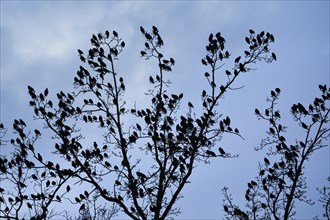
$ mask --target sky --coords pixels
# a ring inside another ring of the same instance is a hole
[[[183,211],[176,219],[223,219],[221,187],[228,186],[236,202],[242,204],[247,183],[256,176],[258,163],[264,158],[265,151],[255,153],[254,149],[266,135],[267,124],[256,119],[253,112],[256,107],[263,109],[267,107],[265,100],[273,88],[280,87],[282,92],[278,106],[283,117],[283,121],[288,127],[288,136],[292,142],[303,135],[302,131],[294,122],[289,112],[291,105],[298,102],[309,104],[318,94],[318,84],[329,84],[329,1],[95,1],[1,1],[1,45],[0,49],[1,67],[0,121],[10,128],[14,118],[22,118],[32,126],[43,126],[32,118],[33,109],[28,107],[27,85],[33,86],[37,91],[41,91],[47,87],[54,96],[59,90],[71,91],[73,78],[80,65],[77,49],[88,50],[92,34],[115,29],[127,44],[119,62],[118,71],[122,73],[126,82],[128,102],[133,105],[135,101],[142,106],[147,100],[143,93],[149,89],[145,79],[152,72],[157,71],[156,67],[140,58],[139,51],[143,49],[144,40],[139,30],[140,25],[149,30],[153,25],[157,26],[165,43],[163,53],[176,60],[176,64],[170,76],[173,92],[182,92],[186,95],[183,102],[191,101],[197,104],[200,99],[200,92],[206,84],[203,74],[207,69],[199,62],[205,54],[205,48],[209,34],[221,32],[227,43],[227,48],[234,57],[242,55],[246,47],[244,39],[249,29],[271,32],[275,37],[275,43],[271,48],[277,55],[277,61],[270,64],[259,63],[255,65],[256,70],[243,75],[237,82],[236,86],[244,88],[228,93],[219,106],[219,112],[230,116],[234,125],[238,127],[245,140],[226,135],[219,144],[229,151],[240,156],[235,159],[213,159],[210,164],[199,164],[191,177],[191,181],[182,192],[184,197],[176,204]],[[306,173],[309,195],[316,203],[313,207],[298,203],[296,219],[309,219],[317,215],[322,216],[321,205],[317,203],[318,198],[316,188],[327,184],[326,177],[330,175],[330,152],[328,147],[315,153],[306,166]],[[231,64],[228,60],[224,68],[232,68]]]

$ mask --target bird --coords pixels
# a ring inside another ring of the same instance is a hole
[[[225,153],[225,151],[220,147],[219,146],[219,151],[223,156]]]

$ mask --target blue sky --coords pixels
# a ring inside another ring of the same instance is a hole
[[[43,126],[38,122],[32,120],[32,109],[28,108],[27,85],[32,85],[38,92],[48,87],[53,95],[60,90],[71,91],[73,78],[80,64],[76,49],[88,50],[90,35],[107,30],[116,30],[126,42],[126,47],[119,63],[118,69],[123,75],[127,83],[127,100],[133,105],[135,100],[141,106],[148,101],[142,93],[148,89],[145,77],[156,71],[156,67],[140,58],[138,53],[143,47],[143,39],[138,27],[143,26],[147,29],[154,25],[158,27],[165,42],[164,53],[176,59],[176,65],[170,77],[173,83],[172,92],[181,91],[185,93],[184,102],[192,101],[198,103],[201,89],[206,85],[202,74],[208,70],[199,62],[205,54],[205,48],[209,34],[220,31],[227,41],[227,48],[234,57],[242,55],[245,48],[244,38],[250,28],[259,31],[269,31],[275,35],[275,43],[272,48],[277,53],[278,61],[271,64],[256,64],[257,70],[242,76],[235,85],[245,88],[229,93],[219,106],[219,111],[230,116],[233,122],[244,136],[245,140],[226,135],[219,144],[231,152],[241,154],[238,159],[215,159],[209,165],[200,164],[192,175],[191,182],[183,191],[184,198],[177,202],[183,213],[177,218],[188,219],[222,219],[223,213],[221,208],[222,200],[221,188],[228,185],[237,202],[243,202],[246,183],[256,175],[258,162],[263,158],[265,152],[256,152],[252,149],[266,136],[266,124],[257,120],[253,113],[256,106],[261,109],[267,106],[265,100],[271,89],[278,87],[282,90],[279,106],[292,141],[304,134],[294,123],[289,113],[292,104],[298,102],[305,104],[311,102],[318,94],[317,84],[329,84],[329,1],[139,1],[1,1],[1,108],[0,121],[5,123],[9,128],[13,118],[23,118],[32,126]],[[318,198],[315,188],[326,184],[325,178],[330,175],[329,147],[314,154],[312,159],[306,165],[306,174],[311,198],[316,202]],[[300,203],[297,208],[297,218],[311,218],[322,214],[319,203],[311,207]],[[232,68],[229,61],[224,68]]]

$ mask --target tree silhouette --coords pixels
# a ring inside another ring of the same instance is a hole
[[[67,213],[54,209],[55,205],[66,201],[77,205],[82,219],[108,219],[119,211],[125,213],[130,219],[163,219],[172,217],[180,213],[180,209],[174,205],[182,196],[182,190],[189,180],[194,168],[201,162],[209,162],[210,158],[216,157],[227,158],[235,156],[221,148],[217,149],[216,145],[225,133],[240,136],[238,129],[232,127],[230,116],[224,116],[217,111],[217,107],[226,92],[232,89],[235,81],[239,76],[252,70],[252,65],[258,61],[272,62],[276,57],[269,47],[274,41],[273,35],[263,31],[257,34],[251,29],[249,36],[245,38],[248,48],[243,55],[235,58],[232,68],[222,71],[227,80],[222,85],[218,75],[225,59],[229,59],[231,55],[225,48],[226,41],[220,33],[210,34],[206,48],[206,56],[200,61],[210,70],[204,74],[209,86],[200,92],[202,108],[196,113],[193,102],[183,103],[183,94],[174,94],[170,92],[171,82],[167,73],[172,71],[176,61],[172,58],[167,58],[161,52],[164,42],[157,28],[153,26],[149,33],[142,26],[140,30],[145,39],[144,46],[141,56],[147,60],[154,59],[158,73],[149,76],[146,80],[152,86],[147,92],[151,105],[129,109],[124,96],[126,87],[123,76],[117,71],[117,62],[125,47],[125,43],[116,31],[94,34],[91,39],[91,49],[86,53],[78,49],[79,56],[84,65],[80,66],[74,79],[74,91],[67,93],[61,91],[57,94],[57,100],[50,100],[48,88],[40,93],[28,85],[28,92],[31,98],[30,105],[33,109],[35,119],[42,121],[46,129],[52,133],[52,143],[47,146],[47,151],[53,153],[52,158],[48,160],[36,143],[41,136],[40,130],[29,131],[23,119],[14,120],[13,127],[16,138],[7,140],[3,137],[8,131],[1,123],[1,147],[10,146],[11,154],[1,155],[0,176],[2,184],[0,190],[1,218],[14,219],[22,218],[47,219],[59,215],[70,217]],[[86,143],[82,127],[88,127],[103,134],[104,139]],[[179,114],[183,106],[187,106],[185,114]],[[128,125],[125,122],[136,120]]]
[[[319,192],[321,196],[319,200],[319,202],[321,202],[325,211],[323,215],[324,218],[330,219],[330,177],[327,178],[328,182],[328,186],[324,186],[321,188],[319,189],[318,187],[317,189]]]
[[[261,150],[268,147],[269,151],[263,162],[258,166],[259,172],[257,177],[249,183],[245,195],[247,210],[243,210],[233,203],[231,196],[228,192],[228,187],[223,188],[223,192],[225,197],[223,206],[228,219],[291,219],[295,214],[294,210],[296,201],[302,201],[309,204],[313,204],[311,200],[306,197],[307,184],[304,174],[305,165],[314,152],[328,146],[329,136],[330,136],[329,119],[330,109],[329,105],[330,95],[330,89],[325,85],[318,85],[321,92],[320,97],[315,98],[313,102],[306,107],[300,103],[294,104],[291,108],[291,115],[304,132],[305,136],[299,140],[296,139],[295,143],[289,144],[285,137],[286,130],[286,126],[280,123],[281,116],[280,111],[276,109],[277,100],[279,99],[280,89],[276,87],[275,91],[271,91],[271,97],[266,99],[271,105],[263,113],[255,108],[255,113],[259,119],[267,121],[269,124],[268,137],[262,140],[260,146],[255,150]],[[318,190],[321,194],[320,201],[324,204],[325,212],[324,217],[329,218],[330,199],[328,186]],[[274,162],[269,161],[272,158]]]

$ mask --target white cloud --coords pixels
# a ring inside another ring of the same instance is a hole
[[[20,9],[12,16],[8,15],[4,15],[2,26],[6,28],[13,43],[13,52],[24,62],[30,63],[35,62],[41,59],[57,59],[65,61],[67,57],[71,55],[70,51],[78,46],[84,38],[80,33],[87,31],[92,23],[99,23],[103,16],[102,17],[103,12],[102,7],[98,8],[99,13],[98,13],[93,16],[82,16],[88,13],[87,8],[82,8],[81,12],[68,10],[62,5],[55,4],[51,7],[46,4],[41,4],[42,7],[37,9],[29,8],[30,4],[26,4],[26,8]],[[35,11],[32,17],[29,10]]]

